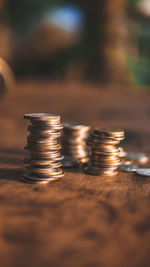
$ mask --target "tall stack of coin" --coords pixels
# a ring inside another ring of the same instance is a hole
[[[64,167],[66,166],[70,167],[75,165],[75,159],[77,163],[79,160],[88,158],[88,149],[86,143],[86,141],[89,135],[90,130],[90,126],[86,125],[69,123],[67,123],[63,125],[63,137],[62,142],[64,158],[63,163]]]
[[[31,124],[28,128],[29,134],[27,137],[27,143],[24,150],[28,153],[24,159],[26,165],[26,169],[23,175],[23,179],[25,182],[36,183],[47,183],[56,179],[60,178],[64,176],[62,169],[60,168],[62,164],[61,161],[63,157],[60,153],[61,145],[59,144],[59,140],[61,135],[61,131],[63,127],[60,121],[60,116],[51,114],[39,113],[33,113],[29,114],[25,114],[23,118],[30,120]]]
[[[118,166],[120,165],[119,150],[116,145],[117,145],[121,142],[120,141],[124,139],[124,131],[120,130],[108,130],[96,128],[91,132],[89,139],[88,137],[87,143],[91,148],[90,162],[89,162],[88,166],[85,166],[85,172],[89,174],[96,175],[106,175],[111,176],[116,174],[117,172]]]

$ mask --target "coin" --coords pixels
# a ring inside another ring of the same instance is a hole
[[[95,139],[98,139],[108,141],[108,142],[112,140],[115,141],[120,141],[124,139],[124,135],[122,136],[118,136],[106,135],[102,133],[100,135],[100,131],[99,134],[95,133],[95,131],[94,131],[92,132],[91,133],[91,137]]]
[[[93,161],[102,162],[120,162],[120,160],[118,156],[106,156],[100,155],[102,156],[98,155],[98,157],[96,154],[96,156],[92,154],[90,158],[92,162],[93,159]]]
[[[52,138],[39,138],[38,136],[28,135],[27,138],[27,142],[31,144],[44,144],[42,145],[46,144],[44,145],[49,144],[47,145],[51,144],[56,145],[57,143],[56,136]]]
[[[85,166],[84,169],[84,170],[87,174],[99,176],[106,176],[104,175],[108,176],[112,176],[117,174],[117,172],[115,171],[105,170],[101,170],[101,169],[89,166]]]
[[[94,130],[94,134],[95,133],[101,136],[101,135],[112,136],[116,136],[114,137],[119,136],[124,136],[124,131],[123,131],[120,129],[102,129],[98,127],[99,128],[95,128]]]
[[[59,168],[53,169],[55,168],[50,167],[52,168],[32,168],[31,166],[29,170],[28,170],[30,174],[32,174],[36,176],[36,177],[47,178],[56,177],[62,174],[63,173],[61,169]]]
[[[142,153],[137,153],[129,152],[128,154],[127,152],[126,158],[127,160],[131,160],[136,161],[140,163],[144,163],[148,162],[149,158],[146,154]]]
[[[143,176],[150,177],[150,168],[139,168],[136,170],[136,174]]]
[[[62,164],[61,162],[52,162],[49,164],[39,164],[38,162],[34,163],[33,163],[30,161],[29,160],[26,166],[27,169],[29,165],[29,169],[32,168],[42,168],[47,169],[45,168],[52,169],[50,168],[56,169],[54,168],[59,168],[63,165]]]
[[[57,151],[61,149],[61,145],[59,144],[55,145],[51,144],[52,145],[47,144],[47,146],[42,144],[33,144],[35,145],[28,143],[28,145],[26,147],[27,150],[34,151],[38,150],[39,151],[40,149],[41,153],[43,151],[47,152],[47,151],[51,152],[49,151]]]
[[[108,149],[108,147],[102,148],[104,147],[100,148],[96,148],[95,146],[94,150],[92,147],[91,152],[91,153],[97,155],[105,155],[103,156],[107,155],[105,156],[110,155],[115,155],[116,156],[117,155],[118,156],[119,151],[116,147],[115,149],[112,145],[110,148],[110,145]]]
[[[60,163],[63,159],[64,157],[65,156],[61,155],[58,157],[52,157],[52,159],[39,159],[30,157],[26,157],[24,158],[24,162],[26,163],[30,162],[32,164],[47,165],[55,163],[60,161]]]
[[[48,182],[57,180],[63,177],[64,175],[63,171],[62,174],[61,174],[56,177],[46,177],[42,178],[32,175],[28,172],[27,173],[23,173],[23,175],[22,180],[27,183],[38,184],[47,184]]]
[[[106,141],[104,141],[100,143],[96,143],[92,141],[87,140],[87,145],[91,147],[91,149],[93,149],[97,151],[108,151],[108,152],[113,150],[114,148],[115,152],[117,150],[118,152],[118,150],[115,145],[117,144],[109,144],[104,142]]]
[[[41,136],[42,140],[43,138],[48,139],[46,138],[53,139],[61,136],[61,132],[57,129],[53,129],[52,127],[52,129],[49,127],[36,127],[32,125],[28,126],[27,130],[32,134],[31,137],[33,138],[37,138],[37,136],[39,140]]]
[[[47,180],[35,180],[30,178],[32,177],[26,178],[28,177],[21,177],[21,181],[25,183],[32,184],[46,184],[50,182]]]
[[[138,167],[137,165],[131,165],[133,164],[127,165],[128,164],[123,164],[119,166],[118,169],[122,171],[129,172],[137,172],[135,171],[139,168]]]
[[[114,163],[101,163],[93,161],[91,161],[91,166],[93,166],[103,168],[108,168],[108,169],[112,167],[116,167],[115,168],[120,165],[120,162]]]
[[[106,147],[108,145],[112,146],[115,145],[119,144],[119,141],[115,140],[103,139],[104,140],[100,139],[92,138],[94,139],[89,138],[87,141],[87,144],[90,146],[96,147],[95,146],[98,148],[99,146],[100,148],[104,146]]]
[[[56,129],[54,130],[59,130],[63,129],[63,126],[60,124],[51,124],[51,122],[46,122],[44,121],[43,123],[43,121],[39,123],[40,122],[34,121],[32,121],[32,125],[35,127],[41,127],[41,131],[49,133],[52,131],[50,130]],[[49,131],[48,129],[49,127]]]
[[[41,120],[39,121],[43,120],[47,120],[46,121],[48,120],[60,123],[60,116],[58,115],[43,113],[30,113],[28,114],[24,114],[24,118],[26,119],[33,120]]]

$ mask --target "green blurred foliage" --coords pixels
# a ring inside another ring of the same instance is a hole
[[[150,18],[145,15],[145,14],[140,12],[140,9],[138,9],[138,3],[143,0],[128,0],[128,8],[130,20],[132,21],[132,32],[130,32],[130,26],[129,28],[130,36],[129,45],[133,47],[130,52],[128,56],[127,61],[128,67],[130,72],[130,76],[133,82],[137,84],[138,86],[142,86],[149,87],[150,85]],[[133,53],[135,49],[136,53]]]

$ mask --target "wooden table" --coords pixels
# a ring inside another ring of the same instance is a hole
[[[23,118],[24,113],[31,112],[51,112],[60,114],[63,121],[86,123],[103,127],[121,127],[127,131],[127,138],[124,146],[129,151],[137,151],[150,153],[150,93],[138,93],[126,87],[106,86],[97,86],[68,83],[54,83],[38,81],[23,81],[17,83],[16,88],[9,93],[1,102],[0,109],[0,190],[0,267],[31,267],[46,267],[78,267],[82,266],[91,267],[141,267],[150,266],[150,179],[121,172],[115,177],[96,177],[84,174],[82,168],[68,170],[63,179],[44,186],[24,184],[20,180],[22,173],[23,166],[22,162],[23,150],[27,134],[26,128],[28,124]]]

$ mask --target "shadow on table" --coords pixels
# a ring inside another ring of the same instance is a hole
[[[12,155],[17,155],[15,154],[19,155],[17,154],[22,154],[23,152],[24,151],[17,148],[1,148],[0,150],[0,154],[1,153]]]
[[[23,156],[23,151],[18,149],[19,148],[1,148],[0,151],[0,180],[9,180],[20,181],[20,177],[22,176],[22,170],[23,164],[22,160]]]
[[[74,173],[72,174],[79,173],[83,173],[83,169],[79,166],[75,167],[70,168],[72,167],[68,168],[63,168],[63,171],[66,173]]]
[[[22,175],[23,170],[20,168],[16,169],[10,168],[11,169],[7,168],[0,168],[0,180],[7,180],[16,181],[20,182],[20,179]]]
[[[0,165],[1,165],[5,164],[4,165],[8,164],[9,166],[9,164],[20,167],[22,163],[23,154],[23,151],[15,148],[11,149],[6,148],[2,148],[1,150],[0,148]]]
[[[132,181],[139,184],[150,184],[150,177],[142,176],[134,174],[132,174]]]

